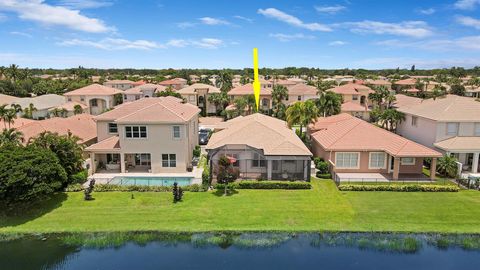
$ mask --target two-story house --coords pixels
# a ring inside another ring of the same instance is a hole
[[[68,102],[75,102],[79,103],[84,104],[89,108],[87,112],[93,115],[97,115],[116,106],[119,100],[122,101],[122,91],[115,88],[105,86],[98,84],[93,84],[65,93],[64,95],[67,99]],[[118,95],[118,99],[114,96]]]
[[[199,107],[204,115],[211,114],[215,114],[217,110],[215,104],[209,102],[209,98],[211,94],[217,93],[221,93],[220,89],[211,85],[200,83],[196,83],[189,86],[183,88],[177,91],[187,102],[194,105]]]
[[[444,153],[454,155],[462,165],[461,170],[466,172],[479,173],[480,137],[480,103],[470,98],[453,95],[448,95],[442,98],[424,100],[420,103],[415,103],[408,105],[398,107],[397,110],[404,113],[407,118],[397,128],[399,134],[405,137],[431,148],[435,147]]]
[[[84,150],[90,153],[91,167],[91,173],[100,172],[124,173],[129,172],[167,173],[176,173],[185,172],[192,167],[191,163],[193,155],[193,149],[198,143],[198,114],[200,110],[194,105],[182,103],[181,99],[170,97],[162,97],[158,98],[146,98],[120,105],[114,109],[96,117],[98,143],[92,145]]]
[[[123,92],[123,101],[126,102],[134,101],[142,98],[153,97],[155,96],[157,92],[165,91],[166,87],[161,85],[153,84],[147,83],[149,84],[145,84],[141,85],[128,89]]]
[[[126,90],[134,87],[137,86],[137,83],[133,81],[129,80],[109,80],[111,81],[107,81],[102,85],[109,87],[124,91]]]
[[[367,120],[369,119],[369,114],[370,110],[369,108],[372,104],[368,97],[370,93],[375,92],[369,87],[361,84],[353,83],[349,83],[332,88],[328,90],[338,94],[342,96],[342,100],[343,102],[341,110],[342,112]]]

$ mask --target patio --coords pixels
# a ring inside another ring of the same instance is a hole
[[[391,182],[392,183],[400,182],[409,183],[424,182],[426,183],[433,182],[429,177],[423,174],[416,174],[400,173],[398,179],[394,181],[392,174],[378,173],[337,173],[334,175],[334,179],[337,184],[340,183],[374,183],[378,182],[382,183],[387,183]]]

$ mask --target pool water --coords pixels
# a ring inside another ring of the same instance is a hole
[[[176,182],[180,186],[185,186],[190,185],[192,181],[192,177],[164,177],[134,176],[117,176],[112,179],[108,184],[123,185],[132,185],[155,186],[172,186]]]

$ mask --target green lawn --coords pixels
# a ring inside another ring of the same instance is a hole
[[[41,211],[14,218],[0,218],[0,233],[15,232],[61,232],[154,230],[169,231],[259,230],[306,231],[378,231],[447,232],[480,233],[480,191],[463,191],[456,193],[435,193],[359,192],[339,192],[332,180],[313,180],[313,190],[238,190],[238,193],[228,197],[218,196],[211,192],[197,193],[186,193],[183,202],[173,205],[171,193],[133,193],[135,198],[131,200],[131,193],[110,192],[94,193],[95,201],[83,201],[83,193],[62,193],[40,207]]]

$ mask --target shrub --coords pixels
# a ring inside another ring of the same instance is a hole
[[[239,189],[291,189],[289,190],[298,189],[311,189],[311,185],[309,182],[293,181],[260,181],[244,180],[246,181],[241,181],[229,184],[232,188]],[[215,187],[217,189],[221,189],[225,188],[225,184],[216,184]]]
[[[201,147],[198,145],[196,145],[193,151],[193,156],[196,157],[200,157],[201,153]]]
[[[406,192],[459,192],[459,187],[452,185],[393,185],[358,185],[342,184],[338,186],[338,190],[345,191],[385,191]]]
[[[65,192],[78,192],[83,190],[84,189],[82,185],[78,183],[74,184],[72,184],[68,185],[65,189]]]
[[[321,173],[319,170],[316,174],[316,177],[322,179],[332,179],[332,175],[329,173]]]
[[[140,192],[172,192],[173,189],[172,186],[154,186],[132,185],[125,185],[103,184],[96,184],[94,188],[94,192],[135,192],[133,191]],[[197,184],[192,184],[194,185],[182,186],[182,190],[185,191],[195,192],[206,191],[203,187]]]
[[[323,158],[319,157],[314,157],[313,161],[315,165],[316,168],[318,166],[316,165],[320,162],[322,162],[325,160]]]
[[[88,177],[88,171],[86,170],[84,170],[72,175],[71,174],[70,181],[68,181],[72,184],[82,184],[86,182]]]
[[[317,164],[316,163],[316,168],[320,174],[325,174],[329,173],[329,166],[327,162],[323,161],[322,161]]]
[[[203,171],[202,174],[202,184],[205,185],[210,185],[210,169],[208,165],[206,166],[205,166]]]

